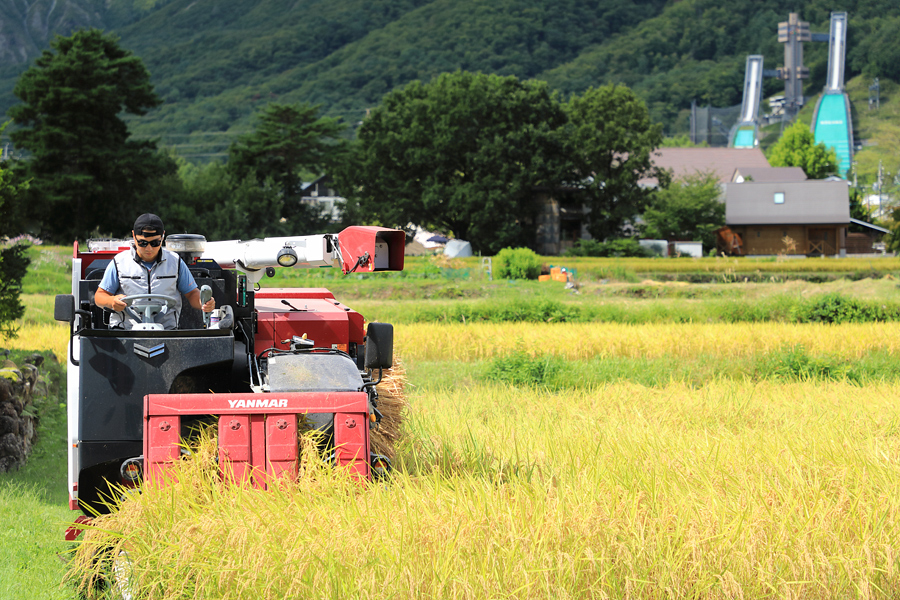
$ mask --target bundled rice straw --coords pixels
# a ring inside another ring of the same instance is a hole
[[[405,389],[407,382],[406,370],[401,360],[395,356],[392,368],[384,373],[382,380],[376,387],[378,395],[377,408],[382,416],[381,422],[371,428],[370,435],[370,440],[373,453],[382,455],[393,461],[395,454],[395,445],[401,436],[403,414],[407,405],[407,399]]]

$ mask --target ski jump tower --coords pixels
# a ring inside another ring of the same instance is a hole
[[[758,129],[759,123],[758,116],[762,93],[763,63],[763,55],[749,55],[746,63],[743,99],[739,121],[733,129],[730,136],[730,146],[736,148],[754,148],[758,142]]]
[[[809,70],[803,64],[803,48],[802,43],[812,41],[812,37],[809,30],[809,23],[800,21],[798,13],[789,13],[789,21],[778,23],[778,41],[785,44],[784,57],[784,67],[777,69],[777,77],[785,82],[784,107],[784,118],[792,121],[804,103],[802,80],[808,78]]]
[[[853,130],[849,99],[844,90],[844,69],[846,50],[847,12],[832,12],[830,25],[828,72],[826,86],[816,106],[813,118],[813,131],[816,143],[823,143],[828,147],[834,149],[837,155],[839,175],[846,178],[852,160],[853,144]]]

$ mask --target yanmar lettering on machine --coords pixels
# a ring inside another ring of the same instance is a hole
[[[256,408],[288,408],[288,400],[275,398],[271,399],[266,399],[252,398],[250,399],[244,399],[228,400],[229,407],[233,409]]]

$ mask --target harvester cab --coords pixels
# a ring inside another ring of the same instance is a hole
[[[55,318],[70,326],[67,411],[68,427],[68,483],[70,508],[91,514],[107,512],[111,484],[132,485],[161,478],[169,466],[181,456],[183,445],[204,423],[218,428],[219,464],[224,475],[264,489],[271,478],[297,473],[300,458],[297,439],[302,427],[310,425],[321,430],[325,455],[360,478],[375,476],[386,461],[372,453],[369,434],[379,417],[376,383],[393,362],[393,330],[390,324],[369,323],[323,288],[260,288],[259,281],[278,268],[338,267],[345,273],[403,270],[405,234],[401,231],[375,227],[350,227],[338,234],[208,242],[199,235],[171,235],[165,244],[187,263],[204,297],[214,296],[217,308],[207,319],[185,303],[175,329],[164,329],[156,319],[175,307],[175,299],[151,293],[127,298],[137,326],[128,330],[110,326],[109,314],[92,302],[105,268],[118,252],[128,249],[130,241],[92,240],[85,251],[74,243],[71,294],[56,296]]]

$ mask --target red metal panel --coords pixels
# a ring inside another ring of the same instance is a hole
[[[364,392],[288,392],[259,394],[249,393],[203,394],[152,394],[145,397],[145,415],[151,416],[174,415],[231,415],[244,414],[327,413],[346,412],[367,413],[368,395]]]
[[[332,292],[325,288],[263,288],[255,292],[254,296],[256,300],[265,299],[274,299],[278,300],[283,299],[334,299]]]
[[[369,467],[368,456],[369,448],[367,415],[363,413],[336,413],[334,425],[335,433],[335,461],[338,466],[347,467],[360,478],[368,479],[369,475]]]
[[[265,414],[253,414],[250,416],[251,438],[251,461],[253,469],[252,481],[254,487],[261,489],[266,489],[266,445]]]
[[[266,420],[266,438],[267,475],[274,477],[284,476],[293,477],[297,476],[299,454],[298,445],[297,414],[269,414]]]
[[[301,336],[306,334],[308,339],[314,340],[317,346],[330,348],[335,344],[345,345],[351,342],[361,343],[363,335],[362,330],[363,319],[361,315],[333,299],[311,298],[295,298],[289,301],[291,306],[283,305],[280,299],[268,297],[260,299],[257,294],[255,304],[258,313],[259,333],[256,337],[255,347],[258,352],[270,347],[288,349],[290,344],[281,342],[289,339],[294,335]]]
[[[92,518],[82,515],[76,518],[73,523],[66,529],[65,536],[65,541],[75,541],[80,535],[83,532],[84,526],[88,526],[91,522]]]
[[[160,416],[148,416],[145,409],[144,437],[145,477],[149,483],[164,475],[167,466],[180,458],[180,416],[176,413]]]
[[[269,394],[236,393],[226,394],[154,394],[145,397],[145,429],[144,450],[147,480],[152,481],[164,472],[166,464],[178,459],[180,455],[179,436],[181,415],[219,415],[219,463],[226,478],[242,481],[250,480],[255,487],[266,488],[268,477],[297,475],[299,455],[297,433],[297,415],[308,413],[335,413],[335,456],[337,464],[348,468],[360,479],[369,478],[368,395],[364,392],[305,392]]]
[[[218,437],[219,451],[219,462],[223,475],[227,479],[241,482],[250,480],[252,473],[251,450],[251,431],[249,415],[230,415],[219,419]]]
[[[344,273],[352,271],[365,272],[389,270],[394,271],[402,271],[404,263],[405,243],[405,235],[404,231],[370,226],[351,226],[340,232],[338,237],[342,260],[341,267]],[[386,245],[388,254],[381,262],[388,265],[376,267],[375,257],[378,244]],[[364,260],[367,252],[368,259]],[[361,265],[357,263],[362,259]]]
[[[274,319],[271,313],[258,313],[257,328],[257,333],[254,337],[254,351],[258,353],[268,348],[275,346],[276,337]]]

